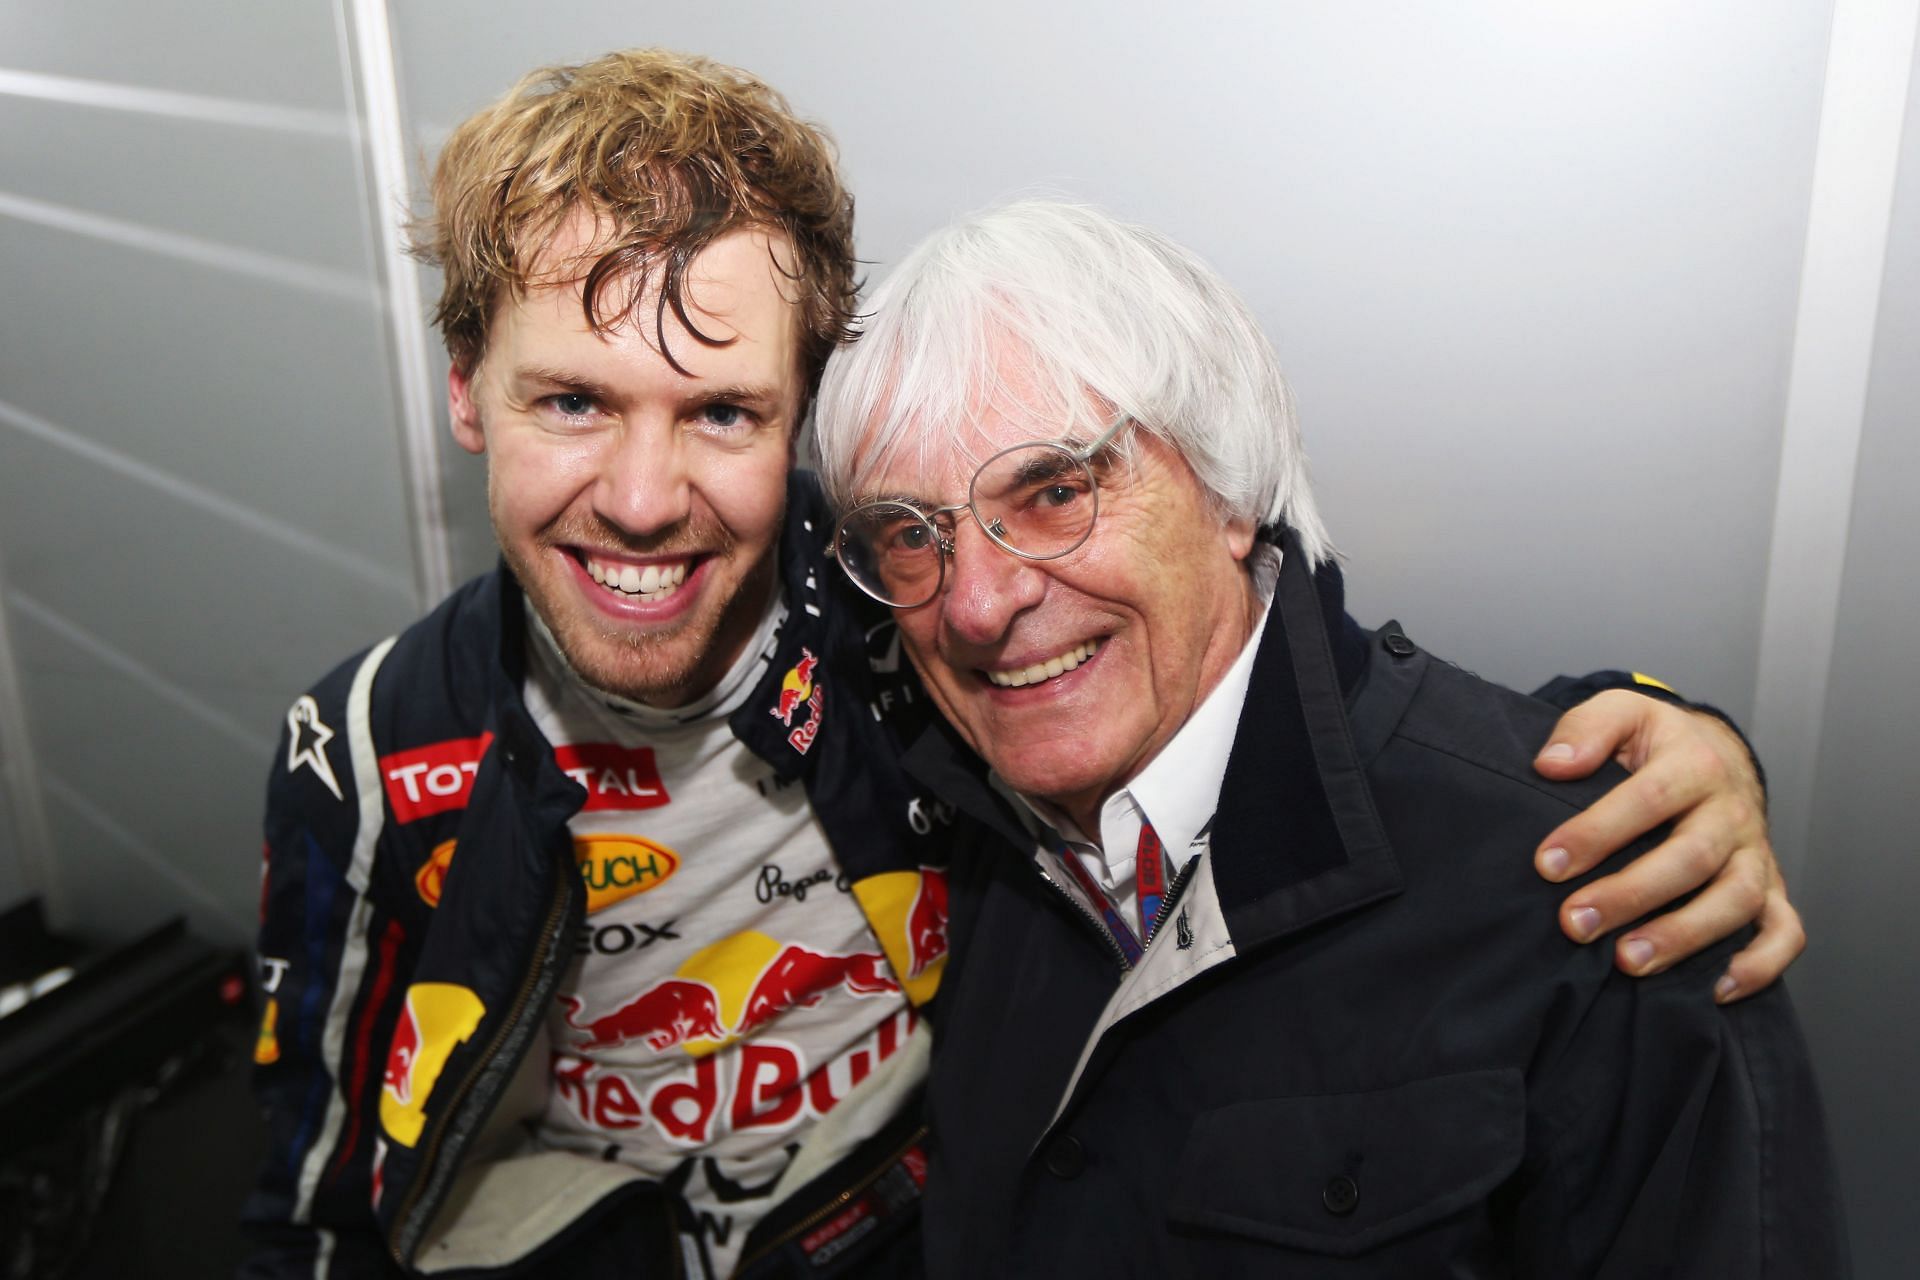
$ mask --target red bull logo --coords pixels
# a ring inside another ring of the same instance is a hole
[[[936,992],[948,951],[947,927],[948,913],[947,877],[943,869],[923,866],[916,871],[889,872],[855,881],[852,890],[873,927],[894,974],[901,975],[902,988],[914,1004],[924,1004]]]
[[[418,983],[410,986],[391,1040],[383,1080],[380,1108],[381,1125],[395,1141],[410,1148],[417,1142],[425,1122],[425,1104],[453,1049],[470,1037],[486,1011],[476,995],[466,987],[446,983]]]
[[[591,1021],[581,1022],[579,1001],[563,996],[568,1024],[588,1035],[580,1049],[590,1051],[640,1040],[657,1053],[678,1045],[691,1056],[704,1057],[731,1042],[748,1037],[790,1009],[813,1007],[835,990],[856,997],[887,995],[901,990],[882,953],[826,954],[793,944],[782,944],[758,931],[744,931],[695,953],[670,977],[652,985],[627,1004]]]
[[[800,705],[808,701],[813,691],[813,676],[818,660],[807,648],[803,647],[801,659],[783,677],[777,703],[770,713],[784,724],[791,728],[793,714]]]
[[[702,1147],[724,1132],[789,1127],[806,1115],[825,1116],[908,1041],[918,1017],[910,1005],[897,1010],[847,1051],[810,1071],[798,1047],[766,1036],[743,1042],[737,1054],[700,1056],[683,1071],[648,1086],[647,1077],[568,1052],[555,1052],[550,1063],[553,1097],[586,1123],[614,1135],[651,1125],[663,1139],[678,1147]]]
[[[562,996],[568,1024],[589,1034],[583,1049],[597,1049],[617,1046],[639,1039],[656,1052],[696,1039],[721,1040],[728,1034],[722,1024],[718,994],[704,982],[671,977],[654,984],[635,999],[607,1015],[583,1024],[576,1019],[582,1007],[576,996]]]
[[[809,751],[818,733],[823,713],[824,689],[813,679],[818,660],[803,646],[801,660],[783,676],[778,702],[771,710],[772,715],[791,728],[787,738],[790,746],[803,755]],[[808,716],[802,724],[793,727],[793,717],[803,702],[808,709]]]

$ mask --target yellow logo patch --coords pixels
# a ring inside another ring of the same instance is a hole
[[[276,1033],[278,1005],[277,1000],[269,998],[265,1006],[253,1053],[254,1063],[261,1065],[269,1065],[278,1061],[280,1055]]]
[[[421,866],[415,877],[416,888],[423,901],[431,907],[437,907],[442,895],[444,880],[455,850],[456,840],[449,839],[442,842],[433,849],[427,862]]]
[[[380,1117],[383,1128],[397,1142],[410,1148],[416,1144],[425,1125],[425,1105],[453,1049],[473,1034],[486,1010],[473,991],[456,984],[427,982],[410,985],[390,1045],[380,1101]]]
[[[668,847],[640,836],[609,834],[593,834],[574,837],[575,856],[588,894],[586,911],[590,914],[630,897],[651,890],[671,877],[680,867],[681,857]]]

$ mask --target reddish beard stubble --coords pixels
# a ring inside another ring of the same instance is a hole
[[[646,627],[624,626],[601,614],[580,597],[582,590],[604,590],[595,583],[583,588],[560,559],[578,560],[578,553],[599,550],[631,556],[689,557],[689,587],[705,562],[728,563],[735,551],[735,537],[722,524],[697,517],[653,536],[638,537],[624,532],[595,513],[566,512],[538,533],[531,564],[512,546],[502,547],[509,567],[575,673],[596,689],[647,704],[679,705],[699,696],[726,672],[715,656],[720,645],[737,651],[724,656],[729,664],[756,626],[771,594],[778,545],[748,570],[725,599],[711,597],[723,584],[699,582],[700,595],[678,619]]]

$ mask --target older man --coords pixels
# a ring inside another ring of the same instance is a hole
[[[863,340],[830,361],[817,416],[824,477],[841,510],[836,553],[854,582],[894,608],[910,657],[952,730],[923,736],[907,765],[965,815],[951,893],[953,940],[930,1091],[936,1153],[925,1222],[930,1270],[949,1275],[1823,1276],[1845,1271],[1833,1185],[1805,1052],[1781,990],[1723,1008],[1711,993],[1726,947],[1637,983],[1552,929],[1547,889],[1504,851],[1540,841],[1600,794],[1601,784],[1545,785],[1531,765],[1551,712],[1429,656],[1396,624],[1365,632],[1342,612],[1341,578],[1309,487],[1287,391],[1253,318],[1208,267],[1161,237],[1074,206],[1027,202],[956,225],[915,250],[879,291]]]

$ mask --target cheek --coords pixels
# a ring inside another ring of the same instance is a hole
[[[770,536],[777,533],[785,507],[788,467],[786,446],[783,440],[748,452],[714,459],[704,470],[699,485],[709,505],[723,522],[739,536]]]

